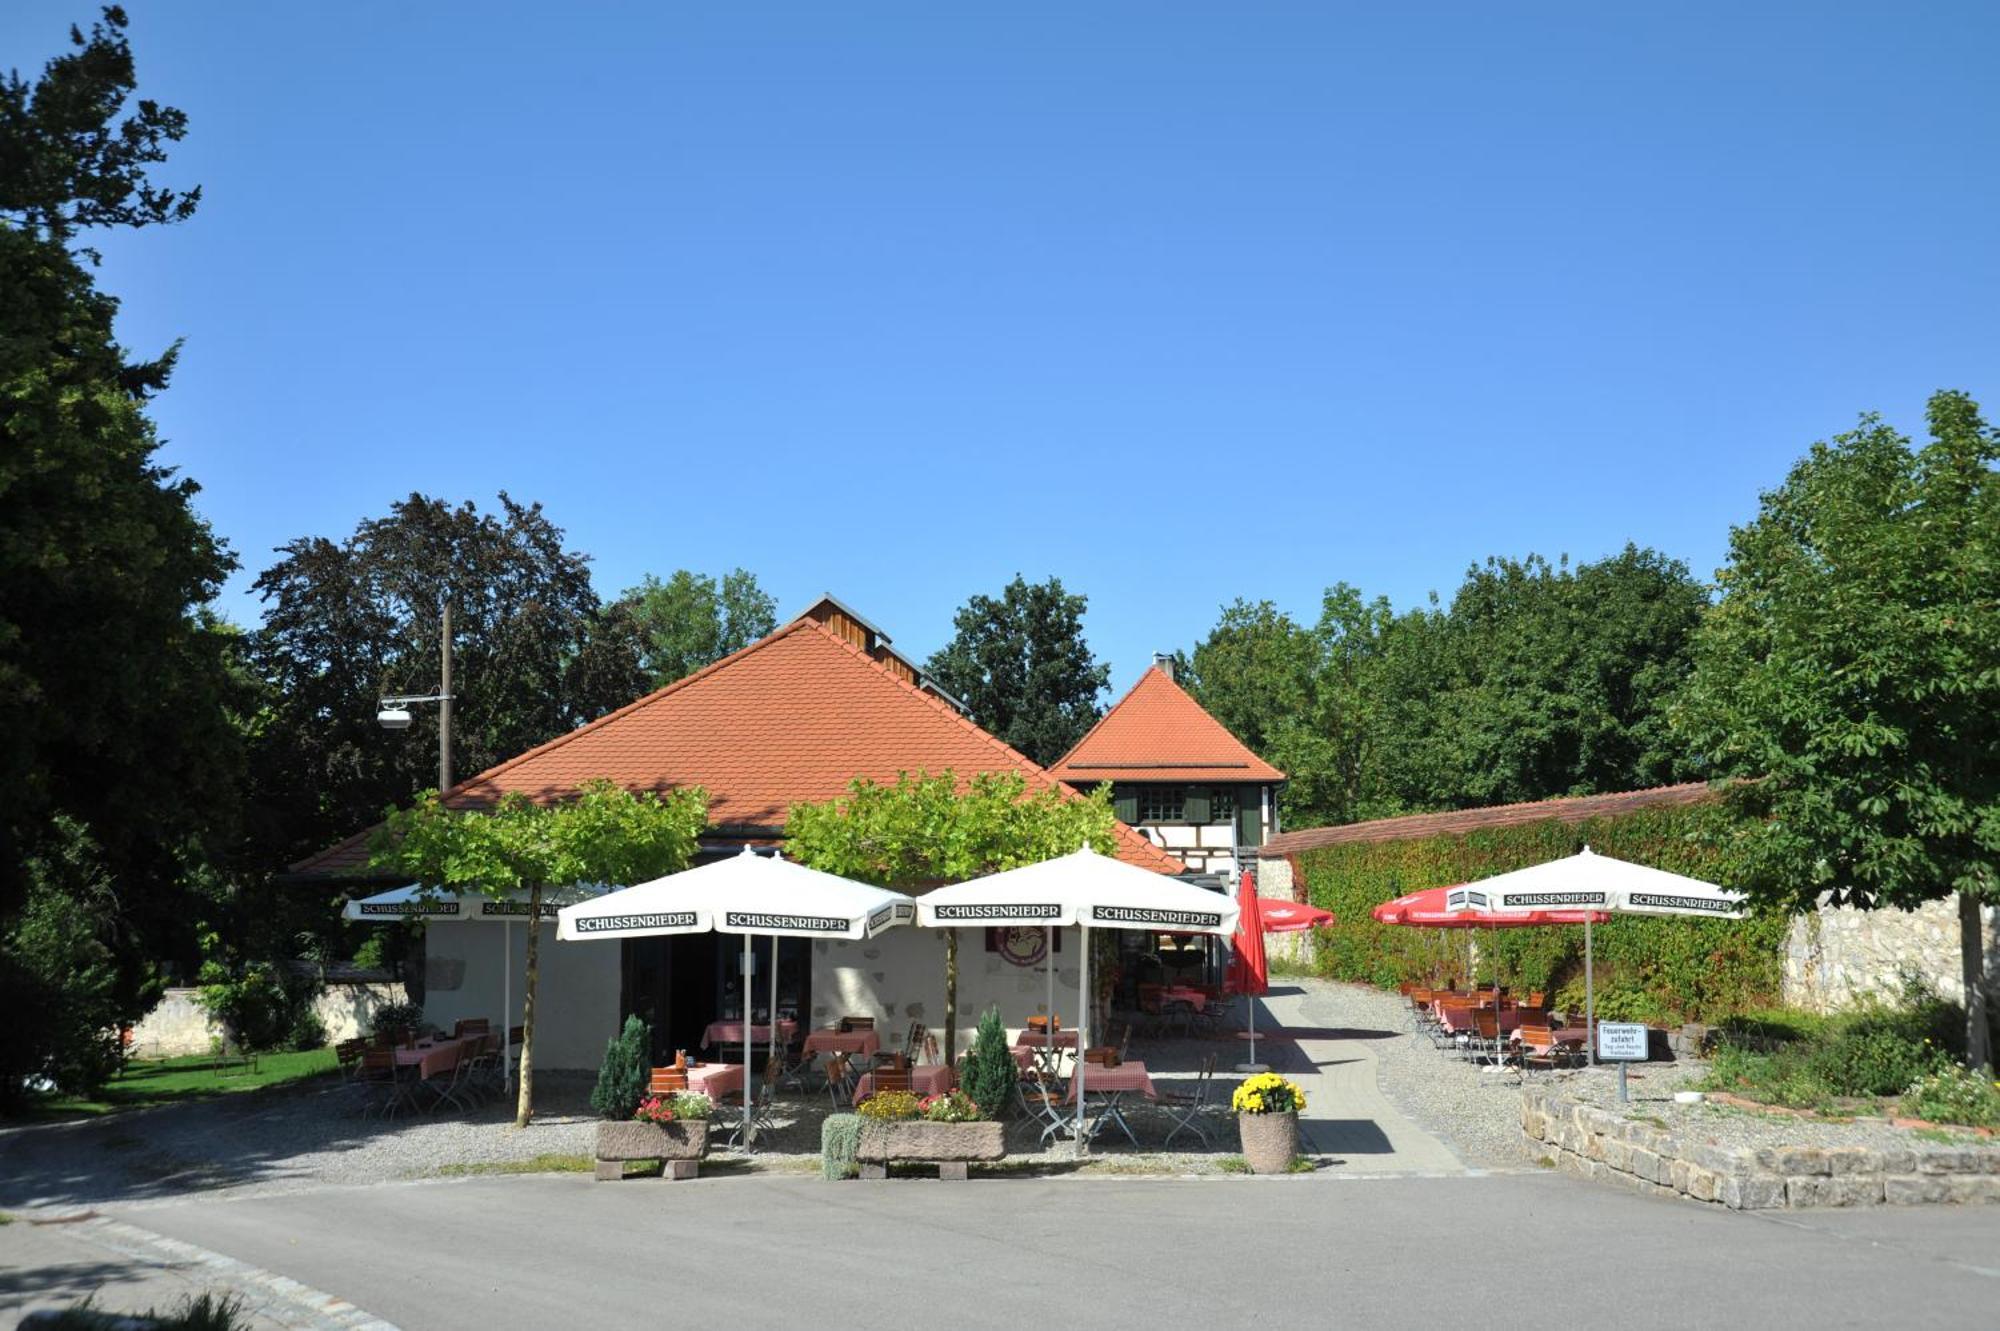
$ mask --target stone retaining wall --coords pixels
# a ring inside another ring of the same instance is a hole
[[[155,1008],[133,1028],[132,1055],[143,1058],[162,1058],[209,1053],[212,1038],[221,1033],[221,1027],[198,1002],[198,988],[168,988]],[[407,1001],[403,984],[391,983],[331,983],[313,1005],[325,1028],[329,1044],[360,1035],[371,1027],[374,1012],[383,1006]]]
[[[2000,1202],[2000,1149],[1934,1146],[1889,1150],[1843,1147],[1728,1148],[1684,1141],[1667,1130],[1530,1086],[1522,1092],[1522,1127],[1532,1146],[1565,1172],[1629,1187],[1651,1195],[1676,1196],[1742,1210],[1890,1204]]]

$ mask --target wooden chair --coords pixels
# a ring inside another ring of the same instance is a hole
[[[912,1091],[912,1073],[908,1068],[885,1067],[877,1069],[871,1073],[871,1088],[874,1093],[893,1091]]]
[[[845,1054],[835,1054],[826,1063],[826,1087],[832,1107],[837,1113],[851,1106],[855,1082],[852,1069],[852,1060]]]
[[[848,1033],[875,1029],[875,1019],[871,1016],[846,1015],[839,1019],[838,1030],[843,1033]]]
[[[461,1038],[470,1034],[483,1034],[490,1031],[491,1025],[489,1018],[461,1018],[454,1023],[453,1038]]]
[[[673,1067],[657,1067],[651,1069],[647,1087],[648,1094],[655,1096],[687,1091],[689,1087],[689,1080],[684,1069]]]
[[[368,1041],[357,1038],[339,1042],[334,1047],[337,1065],[342,1075],[350,1079],[358,1072],[364,1052],[368,1047]]]

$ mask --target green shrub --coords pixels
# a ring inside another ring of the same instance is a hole
[[[651,1033],[649,1024],[636,1014],[627,1018],[619,1034],[608,1040],[596,1083],[590,1097],[591,1106],[603,1119],[616,1121],[631,1119],[645,1095],[650,1069]]]
[[[982,1118],[1001,1119],[1014,1099],[1019,1069],[1014,1059],[998,1006],[986,1008],[979,1021],[972,1047],[961,1074],[961,1087],[979,1108]]]
[[[1927,1042],[1913,1042],[1906,1033],[1885,1025],[1862,1025],[1836,1031],[1811,1044],[1810,1065],[1816,1077],[1838,1096],[1883,1096],[1899,1094],[1915,1082],[1936,1070],[1945,1059],[1943,1052]]]
[[[822,1123],[822,1176],[832,1181],[855,1177],[858,1172],[857,1156],[862,1126],[862,1119],[857,1114],[838,1113],[829,1115]]]
[[[325,987],[316,976],[295,975],[268,961],[235,961],[212,932],[203,938],[205,956],[198,973],[197,1002],[222,1026],[228,1042],[245,1051],[308,1050],[325,1045],[325,1030],[314,1011],[314,1003]]]
[[[1905,1115],[1934,1122],[2000,1129],[2000,1082],[1956,1064],[1948,1064],[1913,1082],[1903,1094],[1902,1105]]]
[[[311,1004],[299,1008],[294,1014],[284,1042],[286,1048],[295,1052],[307,1052],[325,1047],[328,1042],[325,1024]]]

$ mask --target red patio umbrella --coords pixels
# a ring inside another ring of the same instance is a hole
[[[1310,905],[1258,897],[1252,872],[1244,871],[1239,882],[1239,916],[1232,942],[1235,954],[1226,977],[1233,988],[1251,998],[1268,991],[1268,963],[1262,935],[1267,932],[1296,932],[1335,921],[1332,913]],[[1251,1073],[1265,1070],[1255,1059],[1255,1004],[1250,1004],[1248,1037],[1250,1041],[1248,1061],[1236,1070]]]
[[[1249,1000],[1249,1053],[1247,1062],[1237,1067],[1238,1072],[1258,1072],[1267,1070],[1255,1060],[1255,998],[1268,990],[1268,966],[1263,937],[1264,929],[1261,900],[1257,894],[1252,874],[1245,870],[1239,882],[1239,913],[1236,930],[1231,940],[1234,954],[1228,973],[1229,983]]]
[[[1334,924],[1336,917],[1332,912],[1306,904],[1272,900],[1259,902],[1263,931],[1270,933],[1298,932],[1314,927]]]

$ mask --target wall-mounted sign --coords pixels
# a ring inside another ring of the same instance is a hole
[[[1597,1027],[1597,1058],[1606,1061],[1647,1061],[1649,1042],[1648,1027],[1642,1023],[1618,1023],[1600,1022]]]
[[[1020,967],[1037,966],[1049,953],[1048,931],[1038,926],[999,927],[991,931],[996,937],[996,951],[1001,958],[1010,964]]]

